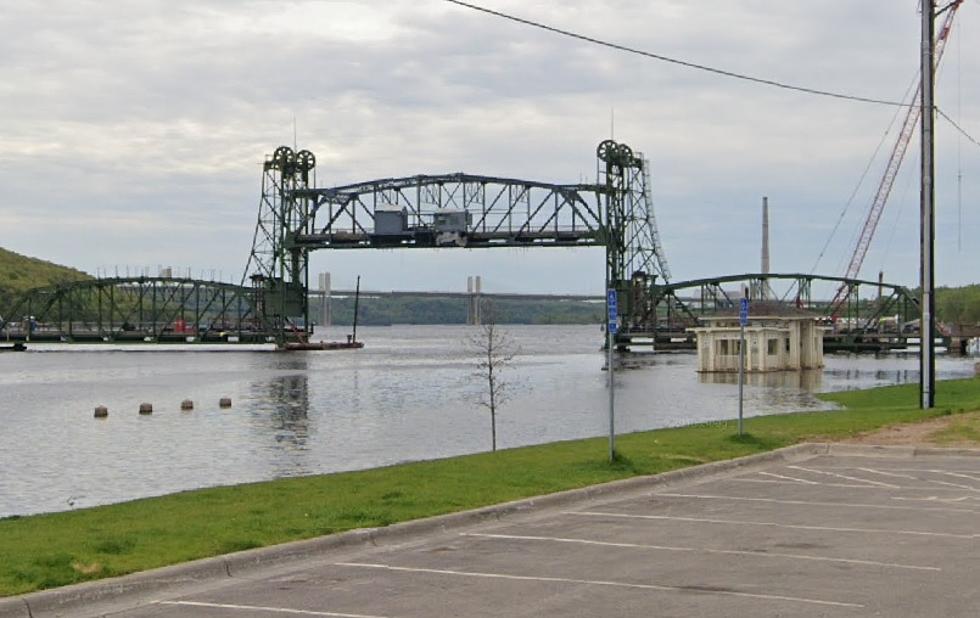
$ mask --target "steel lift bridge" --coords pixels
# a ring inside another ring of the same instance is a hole
[[[329,188],[315,187],[315,156],[306,149],[298,152],[281,145],[264,163],[261,201],[253,245],[243,282],[251,287],[256,311],[279,345],[307,335],[310,329],[309,284],[309,255],[313,250],[418,248],[605,247],[605,286],[619,291],[619,311],[623,327],[618,343],[626,346],[633,338],[654,333],[657,319],[652,291],[656,278],[670,279],[653,216],[648,163],[627,145],[606,139],[597,148],[597,182],[593,184],[560,184],[459,173],[382,179]]]
[[[621,349],[651,344],[659,348],[690,347],[692,335],[685,331],[706,314],[732,310],[742,290],[748,289],[754,301],[777,280],[793,283],[781,300],[848,325],[827,346],[840,349],[875,350],[903,346],[911,332],[905,332],[919,305],[911,291],[899,286],[847,277],[770,273],[731,275],[688,281],[672,281],[654,220],[649,163],[625,144],[606,139],[597,148],[597,181],[593,184],[559,184],[458,173],[383,179],[330,188],[317,188],[315,155],[282,146],[264,161],[260,204],[251,253],[240,285],[183,278],[147,276],[82,280],[29,291],[10,306],[0,307],[0,339],[79,342],[276,342],[279,346],[306,339],[310,332],[309,253],[321,249],[560,247],[605,247],[605,287],[618,290],[621,327],[615,343]],[[811,300],[810,287],[814,281],[832,281],[848,290],[844,302],[819,303]],[[877,288],[877,295],[857,296],[861,286]]]

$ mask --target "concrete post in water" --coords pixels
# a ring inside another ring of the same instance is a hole
[[[143,415],[147,415],[152,414],[153,410],[152,404],[144,402],[140,404],[139,409],[139,414]]]
[[[481,276],[467,276],[467,283],[468,304],[467,315],[467,324],[472,325],[479,325],[483,322],[480,313],[480,308]]]
[[[194,406],[193,401],[188,399],[186,399],[181,402],[181,410],[193,410]]]
[[[474,303],[474,308],[475,324],[478,325],[482,324],[481,306],[482,304],[481,295],[482,279],[480,275],[475,276]]]
[[[231,398],[225,397],[224,397],[219,400],[219,407],[222,408],[229,408],[232,406],[232,402]]]
[[[108,410],[106,406],[101,405],[94,408],[94,418],[106,418],[108,415]]]

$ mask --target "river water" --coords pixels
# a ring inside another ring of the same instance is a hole
[[[203,487],[361,468],[482,451],[490,448],[489,413],[478,405],[482,384],[476,375],[475,354],[465,343],[477,328],[460,326],[399,326],[361,328],[362,350],[281,354],[261,347],[130,347],[33,345],[28,353],[0,353],[0,517],[72,509]],[[594,326],[501,326],[519,346],[519,353],[503,374],[511,398],[498,410],[498,444],[501,448],[606,434],[607,430],[607,395],[600,330]],[[694,353],[632,355],[617,374],[617,430],[626,432],[732,418],[737,414],[737,386],[733,376],[699,376]],[[829,408],[812,393],[918,381],[917,359],[896,355],[885,358],[828,356],[825,371],[751,376],[745,390],[745,415]],[[939,358],[939,378],[973,376],[973,360]],[[343,340],[346,331],[337,327],[316,333],[318,338]],[[137,413],[140,402],[153,403],[155,413],[144,417]],[[109,407],[108,419],[93,419],[97,404]],[[221,396],[234,399],[230,410],[217,407]],[[195,410],[182,413],[180,401],[193,399]]]

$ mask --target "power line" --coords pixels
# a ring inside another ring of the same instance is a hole
[[[941,109],[937,106],[935,108],[938,114],[953,126],[959,133],[976,146],[980,147],[980,142],[964,129],[955,121]]]
[[[899,107],[909,107],[905,103],[824,90],[795,85],[770,79],[757,77],[683,60],[580,34],[459,0],[444,0],[449,3],[518,23],[568,37],[613,49],[685,67],[745,81],[808,94],[858,102]]]

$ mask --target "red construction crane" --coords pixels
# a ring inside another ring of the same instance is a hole
[[[914,131],[921,115],[921,107],[919,103],[921,88],[921,82],[915,89],[907,109],[903,125],[893,149],[861,232],[845,275],[846,279],[856,279],[859,273],[905,155]],[[934,64],[937,68],[942,58],[956,12],[963,0],[954,0],[947,8],[944,20],[936,40]],[[846,283],[841,283],[831,304],[834,318],[838,317],[851,292],[851,287]]]

